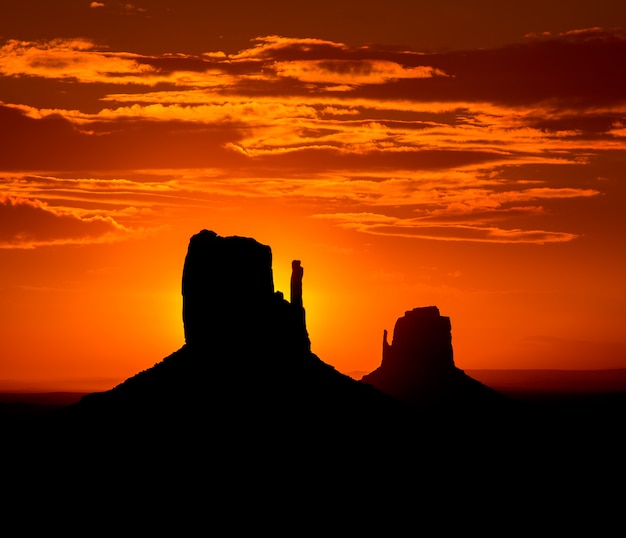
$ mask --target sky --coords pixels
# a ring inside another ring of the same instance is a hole
[[[181,275],[189,238],[200,230],[250,237],[272,248],[275,289],[288,295],[291,260],[300,259],[304,268],[303,297],[313,352],[340,371],[357,377],[376,368],[381,362],[382,337],[408,309],[434,305],[451,320],[455,365],[462,369],[626,369],[626,216],[626,3],[618,0],[549,0],[508,3],[485,0],[427,2],[418,0],[289,2],[285,1],[215,3],[189,0],[117,2],[6,0],[0,10],[0,390],[106,390],[158,362],[183,345]]]

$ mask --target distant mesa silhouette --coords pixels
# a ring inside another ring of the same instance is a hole
[[[362,377],[361,381],[372,385],[380,390],[417,408],[438,408],[449,407],[461,410],[467,410],[468,406],[490,405],[503,402],[504,398],[501,394],[467,375],[454,365],[450,317],[440,315],[438,307],[433,306],[415,308],[407,312],[396,321],[392,342],[388,344],[388,332],[384,329],[382,347],[382,362],[378,368]]]

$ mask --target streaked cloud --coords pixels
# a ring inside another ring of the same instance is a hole
[[[597,199],[605,186],[593,180],[593,165],[607,154],[626,150],[626,80],[613,59],[626,56],[625,35],[596,28],[556,35],[533,36],[526,43],[494,49],[433,53],[371,46],[353,47],[327,40],[264,36],[236,55],[213,50],[197,56],[174,53],[152,56],[107,50],[86,39],[61,39],[44,42],[7,41],[0,49],[0,76],[23,91],[24,99],[0,103],[2,183],[6,194],[2,210],[13,215],[34,215],[34,222],[73,223],[77,230],[100,230],[77,238],[121,236],[148,223],[159,211],[181,204],[207,204],[216,196],[284,198],[324,202],[329,211],[315,216],[364,233],[460,241],[545,243],[573,240],[579,233],[537,223],[555,212],[559,201]],[[46,105],[29,98],[28,85],[46,82],[54,90],[46,95]],[[77,85],[90,90],[71,108],[65,105],[65,95]],[[37,237],[37,230],[25,231],[5,237]],[[111,7],[94,1],[91,8]]]
[[[54,245],[85,244],[97,242],[106,242],[122,239],[130,232],[109,216],[83,216],[72,210],[62,210],[35,199],[11,197],[2,195],[0,201],[0,248],[31,248]]]
[[[21,42],[12,39],[0,49],[0,73],[4,76],[24,76],[76,80],[80,82],[128,84],[145,83],[145,78],[140,75],[156,71],[150,66],[137,62],[135,55],[123,53],[111,54],[95,50],[94,44],[85,39],[59,39],[44,43]]]
[[[361,213],[352,214],[322,214],[314,216],[317,218],[330,219],[336,222],[342,227],[376,235],[447,241],[460,241],[502,243],[538,243],[538,244],[569,241],[576,238],[574,234],[541,230],[506,229],[494,226],[486,226],[457,223],[432,223],[418,219],[410,219],[394,218],[379,214]]]
[[[126,2],[100,2],[94,1],[89,4],[90,9],[101,9],[122,15],[136,15],[148,12],[148,10],[135,4]]]
[[[425,78],[437,76],[448,76],[442,71],[433,67],[423,66],[411,67],[407,68],[397,63],[383,60],[323,60],[319,61],[307,61],[277,62],[272,66],[279,77],[289,77],[304,82],[327,83],[337,85],[383,84],[387,82],[402,79]]]

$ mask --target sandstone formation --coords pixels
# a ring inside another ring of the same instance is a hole
[[[222,439],[229,438],[237,445],[262,431],[267,443],[278,444],[286,438],[332,433],[355,443],[371,429],[388,428],[396,419],[402,420],[408,407],[388,395],[339,372],[312,353],[306,325],[302,286],[304,270],[300,260],[292,261],[291,302],[285,299],[283,293],[274,289],[271,248],[251,238],[235,236],[222,237],[212,231],[202,230],[190,239],[183,267],[182,286],[185,345],[150,368],[135,375],[108,391],[88,395],[57,415],[74,431],[122,430],[137,443],[162,435],[162,431],[173,430],[182,438],[203,434],[208,428]]]
[[[273,352],[289,353],[310,351],[310,343],[306,328],[302,296],[302,268],[298,260],[294,260],[291,287],[292,303],[286,301],[282,293],[274,290],[271,248],[251,238],[235,236],[223,237],[210,230],[203,230],[191,237],[183,269],[182,283],[184,332],[186,344],[191,346],[234,351],[258,350],[270,345]]]
[[[290,287],[291,295],[290,299],[292,305],[300,307],[304,306],[303,305],[302,292],[302,282],[304,271],[300,260],[292,260],[292,273],[290,283]]]
[[[440,315],[439,309],[435,306],[425,306],[408,311],[396,321],[392,342],[388,343],[388,331],[384,330],[381,366],[370,373],[363,376],[361,380],[396,398],[416,407],[469,406],[487,403],[494,403],[502,398],[497,392],[467,375],[454,365],[450,317]]]

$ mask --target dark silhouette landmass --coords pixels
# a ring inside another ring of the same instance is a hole
[[[250,428],[258,424],[273,428],[275,432],[304,430],[308,436],[315,428],[342,425],[342,429],[351,429],[350,424],[386,423],[406,411],[400,402],[337,371],[313,353],[306,326],[302,295],[302,265],[294,260],[291,284],[291,303],[280,292],[274,290],[271,249],[253,239],[235,236],[222,237],[211,231],[203,230],[191,238],[184,264],[182,286],[185,345],[153,367],[132,377],[109,391],[88,395],[59,413],[55,419],[82,421],[84,427],[100,429],[104,426],[119,427],[130,421],[135,429],[137,424],[179,427],[180,420],[226,421]]]
[[[388,332],[384,330],[382,346],[382,362],[378,368],[362,377],[362,381],[370,384],[382,391],[419,409],[428,409],[439,410],[444,409],[475,413],[482,412],[505,405],[505,398],[495,390],[477,381],[455,366],[453,356],[451,324],[449,317],[441,316],[436,306],[426,306],[407,311],[395,324],[392,343],[388,344]]]
[[[522,507],[525,494],[542,503],[556,493],[562,501],[572,493],[585,495],[580,486],[597,488],[602,473],[620,474],[623,443],[619,424],[623,408],[572,414],[560,407],[547,412],[544,406],[525,406],[469,376],[454,365],[450,318],[441,316],[436,305],[408,310],[396,323],[391,344],[385,330],[381,366],[358,381],[337,371],[314,354],[306,325],[306,289],[302,261],[293,260],[289,302],[274,286],[271,248],[247,237],[223,237],[204,229],[190,239],[182,276],[184,345],[163,360],[109,390],[85,395],[77,402],[24,421],[7,431],[4,457],[18,477],[12,486],[23,495],[32,494],[34,484],[66,484],[73,507],[96,506],[108,514],[122,503],[151,500],[150,518],[141,521],[145,531],[181,502],[185,520],[206,521],[206,511],[217,518],[221,509],[233,508],[240,516],[259,506],[265,515],[278,513],[272,524],[301,515],[295,529],[309,529],[314,521],[334,522],[327,503],[358,511],[375,501],[368,515],[409,504],[412,524],[428,515],[429,503],[453,513],[455,501],[462,499],[466,505],[479,498],[500,514]],[[527,521],[546,514],[536,509],[523,511]],[[188,510],[200,500],[203,508],[192,517]],[[387,522],[386,536],[397,518]]]

